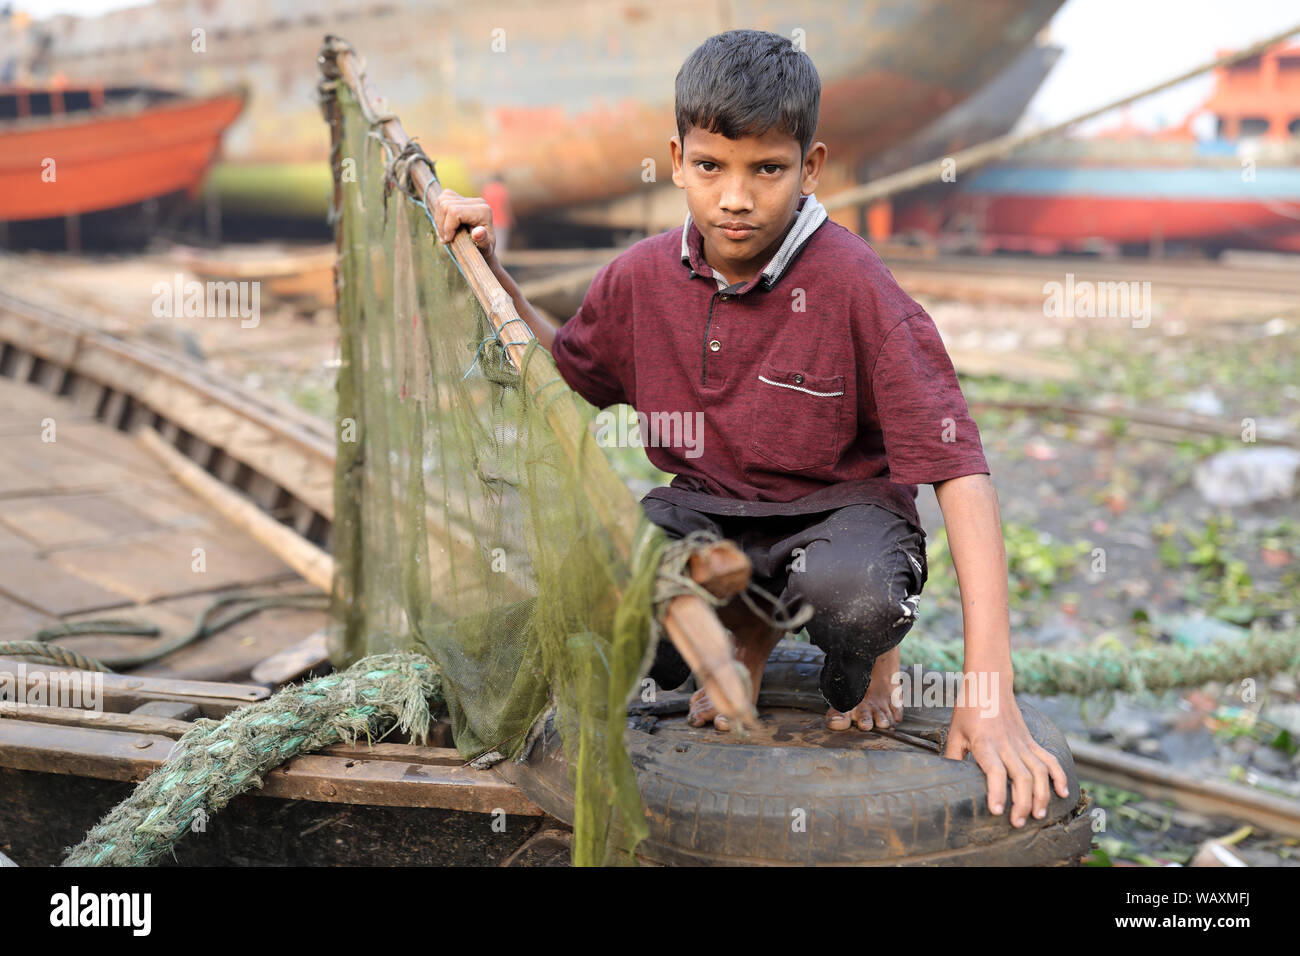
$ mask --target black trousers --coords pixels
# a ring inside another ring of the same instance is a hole
[[[753,563],[753,581],[778,598],[792,615],[808,602],[815,610],[806,627],[812,641],[826,653],[819,689],[829,705],[843,712],[854,708],[865,695],[875,658],[899,644],[916,619],[919,596],[928,577],[924,533],[890,511],[874,505],[853,505],[817,514],[755,518],[709,515],[653,497],[641,500],[648,517],[674,539],[698,529],[711,530],[735,542]],[[658,686],[671,689],[682,685],[691,671],[670,641],[661,640],[649,675]]]

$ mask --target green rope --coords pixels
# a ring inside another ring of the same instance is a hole
[[[123,619],[106,619],[64,622],[41,629],[34,633],[33,640],[42,642],[70,636],[104,635],[148,636],[155,637],[160,633],[160,628],[151,624]]]
[[[41,663],[50,663],[103,672],[131,669],[162,658],[197,641],[218,633],[264,610],[279,608],[311,610],[328,610],[330,596],[318,591],[303,591],[265,593],[239,592],[218,597],[197,615],[194,626],[187,632],[156,644],[147,650],[96,659],[48,642],[65,637],[120,635],[157,637],[161,631],[156,625],[127,619],[108,619],[65,622],[37,630],[27,642],[0,642],[0,656]],[[247,605],[213,621],[216,612],[233,604]]]
[[[1132,649],[1082,649],[1074,650],[1027,648],[1013,650],[1011,656],[1016,692],[1042,696],[1067,695],[1086,697],[1097,692],[1157,693],[1178,688],[1197,687],[1212,681],[1237,680],[1254,675],[1264,676],[1300,670],[1300,631],[1244,631],[1241,639],[1216,641],[1192,648],[1174,644]],[[961,672],[964,655],[963,642],[942,643],[915,638],[902,641],[900,651],[904,668],[919,665],[940,671]]]
[[[137,786],[132,795],[108,813],[87,835],[81,844],[68,850],[64,866],[146,866],[174,848],[202,812],[202,820],[251,787],[261,787],[265,775],[294,756],[342,742],[352,743],[362,736],[372,743],[398,726],[418,744],[426,740],[430,722],[430,704],[442,704],[441,678],[433,662],[420,654],[379,654],[360,660],[349,669],[281,690],[269,699],[237,709],[220,721],[201,719],[177,741],[165,763]]]
[[[15,641],[11,642],[0,642],[0,656],[30,663],[45,663],[68,667],[73,669],[108,673],[112,672],[100,662],[62,646],[28,641]]]

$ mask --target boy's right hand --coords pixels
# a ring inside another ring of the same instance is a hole
[[[490,264],[495,259],[495,240],[491,208],[485,200],[479,197],[464,197],[449,188],[444,188],[436,198],[432,212],[437,233],[441,242],[449,244],[462,224],[470,229],[470,236]]]

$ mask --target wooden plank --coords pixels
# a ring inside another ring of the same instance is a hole
[[[151,701],[133,709],[131,715],[156,717],[179,722],[188,722],[200,717],[197,706],[189,702],[156,700]]]
[[[0,595],[0,640],[28,640],[35,631],[58,623],[58,618],[25,606]],[[0,565],[4,565],[6,558],[0,553]]]
[[[7,414],[0,424],[0,435],[28,435],[38,432],[43,418],[57,411],[60,426],[93,421],[93,416],[77,410],[76,406],[30,384],[22,384],[6,378],[0,378],[0,407],[6,408]]]
[[[129,713],[48,706],[25,706],[14,702],[0,701],[0,718],[10,718],[39,723],[149,734],[177,739],[193,727],[189,719],[178,719],[145,712],[146,707],[173,704],[156,700]],[[434,723],[430,730],[430,746],[390,743],[333,745],[317,752],[321,755],[435,765],[460,766],[467,763],[450,743],[450,726],[445,719]]]
[[[141,483],[130,489],[118,489],[105,493],[116,502],[120,502],[160,526],[178,528],[202,526],[209,523],[209,514],[198,498],[176,484],[173,479],[154,463],[158,477]]]
[[[0,719],[0,765],[12,768],[106,779],[140,781],[163,763],[174,742],[170,738],[147,734],[96,730],[37,723],[14,718]]]
[[[268,795],[327,802],[392,806],[412,806],[486,813],[501,811],[513,815],[541,816],[545,813],[493,769],[479,771],[467,766],[435,766],[380,760],[364,760],[303,754],[265,777],[263,792]]]
[[[499,810],[516,815],[542,816],[544,812],[492,769],[480,772],[467,767],[384,759],[369,759],[314,755],[297,756],[265,777],[263,788],[250,791],[255,796],[381,806],[406,806],[490,813]],[[116,780],[141,780],[164,763],[175,741],[161,735],[61,726],[8,718],[0,720],[0,765],[14,769]]]
[[[47,614],[57,617],[69,614],[119,607],[131,603],[130,598],[121,592],[108,589],[72,571],[63,569],[53,562],[29,553],[6,551],[3,556],[4,574],[0,576],[0,594]]]
[[[0,557],[6,551],[17,551],[27,553],[32,553],[36,547],[29,541],[16,533],[0,525]],[[0,501],[5,500],[0,495]],[[4,626],[0,622],[0,627]]]
[[[329,618],[325,610],[312,610],[279,608],[266,610],[205,639],[134,670],[136,674],[221,681],[261,683],[247,676],[259,662],[293,644],[304,634],[309,634],[325,626]],[[196,615],[200,600],[204,605],[215,595],[203,595],[193,598]]]
[[[10,499],[0,502],[0,521],[39,547],[46,548],[75,543],[100,541],[110,538],[111,534],[103,525],[72,513],[65,509],[66,496],[46,496],[39,498]]]
[[[43,482],[40,491],[46,493],[52,490],[74,491],[104,488],[110,489],[130,481],[135,475],[116,463],[97,458],[92,451],[78,447],[75,443],[58,440],[58,414],[50,414],[55,420],[55,441],[41,441],[39,421],[33,422],[30,435],[9,439],[10,453],[23,463],[23,467],[42,476]]]
[[[49,481],[37,471],[27,467],[15,460],[0,460],[0,497],[23,495],[40,494],[48,491]]]
[[[241,706],[265,699],[271,694],[267,688],[257,685],[214,682],[155,677],[131,674],[95,674],[99,687],[99,706],[108,711],[128,712],[153,700],[166,700],[186,702],[195,705],[204,717],[218,718]],[[27,663],[0,657],[0,672],[9,675],[26,674],[25,686],[30,687],[43,675],[62,678],[72,673],[82,674],[83,678],[90,672],[80,672],[52,665]]]
[[[1300,837],[1300,805],[1296,801],[1245,787],[1201,778],[1166,765],[1101,746],[1070,736],[1068,742],[1079,776],[1099,783],[1137,791],[1150,798],[1171,800],[1176,806],[1207,815],[1223,816],[1256,824],[1277,835]]]
[[[250,676],[253,682],[279,686],[290,682],[315,669],[323,667],[329,663],[326,632],[321,630],[283,650],[266,658],[253,668]]]
[[[129,713],[50,706],[26,706],[10,701],[0,701],[0,719],[15,719],[36,723],[93,728],[158,735],[176,739],[192,728],[192,722],[138,712],[142,707]],[[175,703],[155,701],[151,703]]]
[[[88,544],[123,535],[139,535],[160,530],[162,526],[131,506],[128,500],[145,489],[129,488],[111,492],[63,493],[0,500],[0,521],[41,548],[54,549],[73,544]],[[196,501],[194,510],[200,509]]]
[[[132,669],[132,674],[235,683],[248,681],[250,672],[260,662],[300,641],[302,637],[320,630],[329,622],[326,610],[321,609],[279,607],[266,609],[159,659]],[[166,599],[113,612],[64,617],[70,623],[109,616],[155,625],[164,637],[154,638],[130,636],[94,635],[63,638],[59,643],[88,656],[102,659],[147,650],[161,640],[191,632],[200,614],[229,591],[206,591]],[[272,596],[282,593],[302,593],[306,588],[300,580],[290,579],[272,586],[258,586],[257,593]],[[217,612],[219,617],[236,609],[233,605]]]
[[[162,534],[139,540],[123,540],[56,551],[49,556],[51,562],[68,572],[129,597],[137,603],[147,603],[164,597],[250,585],[285,577],[291,573],[290,568],[245,536],[231,533],[225,529],[208,526],[187,531]],[[202,562],[197,564],[195,549],[202,549]]]
[[[74,363],[81,339],[67,326],[51,326],[9,311],[0,311],[0,340],[12,342],[17,346],[63,365]]]
[[[80,376],[73,372],[73,377],[70,394],[66,396],[80,415],[90,418],[94,417],[105,391],[102,385]]]
[[[160,474],[156,461],[140,447],[131,434],[106,428],[102,422],[85,422],[60,423],[59,439],[70,443],[76,447],[97,457],[117,464],[141,477],[154,476]]]
[[[314,585],[327,592],[332,586],[334,567],[332,557],[290,529],[271,518],[241,495],[220,484],[216,479],[165,443],[153,429],[142,429],[139,433],[140,441],[158,457],[173,476],[228,520],[248,534]]]

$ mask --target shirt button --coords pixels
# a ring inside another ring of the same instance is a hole
[[[804,381],[804,376],[800,373],[796,373],[793,377],[795,384],[802,384]]]
[[[720,351],[721,346],[721,342],[715,339],[709,342],[709,349],[714,352]]]

